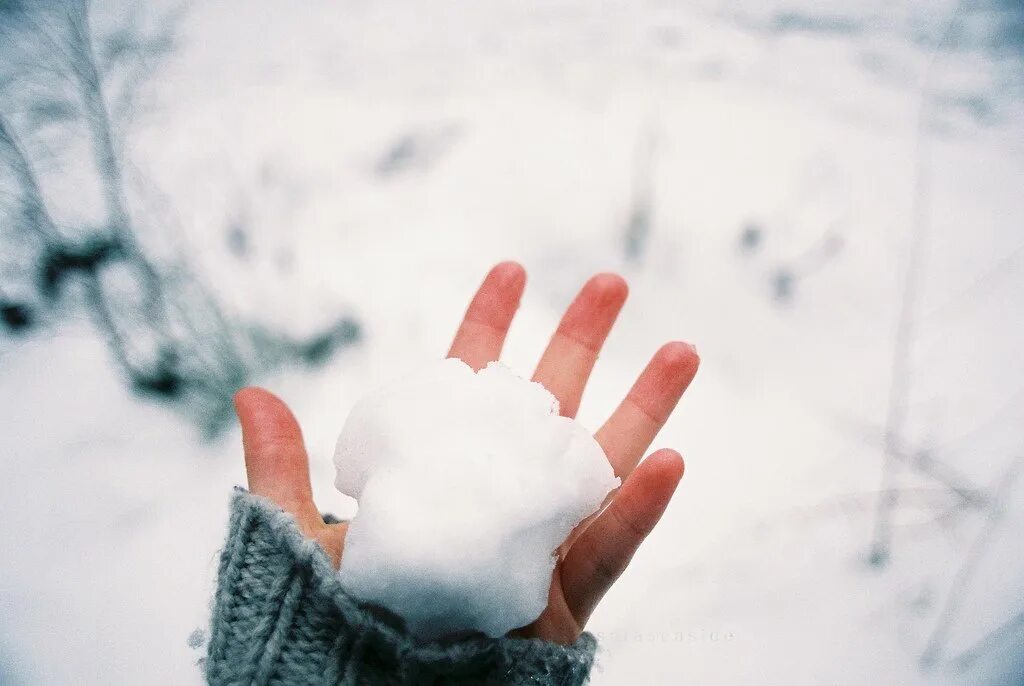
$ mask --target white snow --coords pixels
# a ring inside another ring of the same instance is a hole
[[[498,362],[476,372],[458,359],[444,359],[366,395],[355,404],[339,439],[335,457],[337,489],[359,501],[359,509],[349,528],[339,573],[347,589],[359,598],[387,608],[404,618],[413,634],[425,640],[475,630],[496,638],[537,618],[546,606],[556,550],[577,524],[599,508],[607,493],[619,484],[602,449],[582,424],[558,414],[558,400],[540,384],[519,377]]]
[[[318,507],[344,517],[353,505],[333,488],[332,454],[340,423],[354,400],[402,361],[422,362],[446,351],[470,295],[491,263],[519,259],[531,276],[502,358],[515,369],[530,369],[581,282],[597,270],[622,271],[632,292],[589,383],[579,419],[595,427],[614,409],[652,349],[667,339],[693,340],[702,352],[702,372],[654,445],[680,449],[688,472],[663,519],[587,624],[601,642],[594,686],[637,683],[982,685],[1019,682],[1024,590],[1024,480],[1006,498],[1000,527],[981,557],[970,551],[989,511],[965,507],[942,481],[989,489],[1024,442],[1019,392],[1024,374],[1024,273],[1020,217],[1024,215],[1024,123],[1019,56],[997,62],[976,50],[933,50],[959,2],[927,0],[845,3],[838,10],[865,20],[861,31],[772,30],[780,18],[834,11],[841,3],[800,0],[677,3],[502,0],[370,3],[222,1],[189,4],[178,48],[153,77],[123,147],[134,173],[133,211],[161,220],[147,239],[175,242],[236,312],[296,335],[316,330],[345,304],[356,304],[367,338],[317,374],[291,372],[258,381],[286,398],[303,424]],[[166,408],[133,398],[115,376],[102,342],[83,321],[0,342],[0,491],[0,682],[16,684],[203,682],[187,636],[205,625],[231,485],[246,483],[237,431],[207,445]],[[907,464],[896,548],[888,569],[869,568],[863,561],[874,518],[895,314],[916,194],[931,225],[905,440],[935,462],[936,479]],[[651,171],[651,230],[643,260],[622,260],[622,230],[633,203],[637,140],[657,140]],[[977,563],[949,621],[938,663],[926,669],[919,658],[943,617],[952,582],[969,558]],[[376,172],[411,131],[428,154],[389,176]],[[64,217],[96,204],[87,185],[63,184],[52,195]],[[790,303],[771,299],[771,275],[786,265],[803,274]],[[250,232],[251,257],[239,261],[225,246],[224,229],[242,219]],[[844,251],[822,264],[804,259],[830,230],[844,236]],[[43,144],[51,173],[79,167],[84,153]],[[997,17],[996,3],[965,4],[960,25]],[[737,238],[746,222],[763,228],[759,250],[741,254]],[[125,2],[94,2],[124,15]],[[971,104],[991,108],[981,120],[971,116]]]

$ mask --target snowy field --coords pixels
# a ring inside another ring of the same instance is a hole
[[[362,333],[318,367],[281,366],[254,379],[290,402],[306,432],[318,505],[345,516],[354,506],[333,489],[332,448],[350,405],[366,389],[445,352],[468,298],[492,263],[516,258],[530,273],[526,295],[511,332],[504,360],[527,375],[579,285],[595,271],[617,270],[631,282],[631,297],[596,367],[579,418],[596,429],[661,342],[678,338],[696,343],[703,361],[698,378],[654,446],[681,450],[688,468],[673,505],[588,625],[601,641],[593,684],[1024,684],[1024,322],[1024,9],[1008,1],[737,2],[311,2],[217,1],[187,5],[95,3],[89,18],[94,47],[128,31],[165,33],[174,40],[135,84],[132,114],[117,130],[127,206],[145,246],[172,246],[232,316],[302,337],[350,315]],[[111,358],[111,346],[72,294],[46,325],[0,335],[0,553],[0,684],[201,683],[198,662],[231,486],[245,483],[238,431],[231,425],[211,438],[181,406],[133,393]],[[101,223],[104,201],[82,133],[55,139],[25,126],[23,102],[45,76],[20,76],[13,49],[1,44],[0,112],[38,158],[47,202],[57,225]]]

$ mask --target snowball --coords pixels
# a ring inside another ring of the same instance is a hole
[[[349,526],[339,573],[344,586],[354,597],[384,607],[405,619],[409,631],[423,641],[474,630],[495,638],[535,620],[546,607],[557,548],[580,521],[598,509],[609,491],[620,484],[601,448],[582,424],[558,415],[558,400],[540,384],[520,378],[496,362],[477,373],[458,359],[447,359],[431,365],[412,376],[368,394],[355,405],[339,439],[335,456],[337,489],[359,500],[359,510]]]

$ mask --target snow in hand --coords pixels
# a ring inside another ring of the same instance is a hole
[[[357,598],[383,607],[403,617],[412,634],[424,641],[475,630],[495,638],[535,620],[546,607],[556,550],[580,521],[597,510],[610,490],[619,484],[600,446],[582,425],[558,414],[558,400],[540,384],[520,378],[497,362],[476,373],[458,359],[446,359],[362,398],[353,409],[340,436],[335,457],[338,490],[357,499],[360,507],[348,530],[340,570],[343,585]]]

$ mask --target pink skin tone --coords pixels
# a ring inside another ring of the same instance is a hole
[[[578,638],[594,608],[627,566],[638,547],[658,522],[684,472],[684,462],[677,451],[663,448],[641,459],[694,377],[700,361],[692,345],[672,341],[660,347],[617,408],[595,435],[623,485],[610,495],[603,510],[580,524],[560,548],[546,610],[530,625],[511,633],[569,644]],[[312,497],[307,454],[299,425],[285,403],[266,390],[252,387],[239,391],[234,399],[241,426],[249,490],[271,500],[295,516],[301,531],[321,545],[336,566],[340,564],[347,524],[324,524]],[[597,274],[586,283],[564,315],[533,375],[558,398],[563,415],[574,417],[593,366],[628,294],[627,283],[616,274]],[[498,358],[525,286],[526,273],[518,263],[504,262],[492,268],[472,300],[448,353],[477,369]]]

